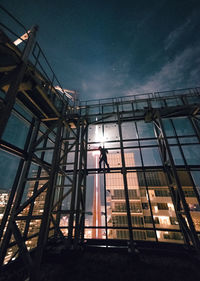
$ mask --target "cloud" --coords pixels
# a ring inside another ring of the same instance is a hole
[[[82,80],[82,89],[85,89],[81,94],[81,100],[87,100],[89,96],[93,99],[113,97],[117,96],[141,94],[163,91],[194,87],[199,86],[200,68],[200,49],[198,44],[195,46],[190,46],[184,50],[172,60],[162,66],[159,71],[139,81],[130,73],[130,66],[127,60],[119,60],[110,68],[108,68],[101,72],[95,72],[88,74],[87,84],[86,80]],[[113,72],[111,71],[112,67],[114,68]]]
[[[164,43],[164,47],[165,51],[166,51],[173,48],[176,44],[178,42],[183,38],[186,38],[184,39],[188,40],[188,35],[190,35],[194,33],[196,28],[198,29],[199,23],[199,18],[200,8],[198,8],[194,10],[186,20],[185,23],[184,23],[171,32],[165,40]]]
[[[145,93],[183,88],[199,86],[200,69],[199,65],[200,49],[197,45],[196,47],[190,47],[186,48],[183,52],[175,57],[173,61],[169,62],[162,66],[161,70],[150,76],[144,81],[139,83],[135,83],[134,87],[131,88],[126,91],[126,94],[132,94]]]
[[[184,24],[180,26],[170,33],[164,43],[164,49],[167,50],[173,47],[174,45],[186,31],[186,29],[191,25],[191,21],[189,18]]]

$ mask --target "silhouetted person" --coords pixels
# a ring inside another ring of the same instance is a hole
[[[100,145],[99,149],[101,154],[100,153],[99,164],[99,173],[101,170],[101,163],[104,162],[107,166],[109,172],[110,170],[110,169],[109,165],[107,161],[107,156],[108,150],[104,148],[103,149]]]

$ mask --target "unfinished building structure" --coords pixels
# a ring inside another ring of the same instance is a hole
[[[45,247],[51,238],[62,239],[67,248],[78,248],[85,243],[103,245],[126,245],[133,253],[138,241],[157,243],[178,243],[199,250],[200,220],[200,88],[173,91],[82,102],[77,100],[74,92],[63,90],[49,64],[35,37],[37,27],[32,28],[28,35],[28,40],[23,42],[24,46],[17,47],[13,42],[13,31],[8,37],[5,26],[0,32],[0,107],[1,111],[0,124],[0,219],[1,223],[0,232],[1,243],[0,260],[2,266],[21,256],[31,275],[32,280],[36,280]],[[105,168],[99,174],[99,145],[108,149],[108,161],[110,165],[110,173]]]

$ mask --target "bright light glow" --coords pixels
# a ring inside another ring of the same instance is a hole
[[[64,89],[60,88],[62,87],[56,86],[54,88],[62,93],[64,92],[67,97],[72,100],[75,100],[73,99],[75,98],[68,93],[75,94],[76,94],[76,92],[72,90]]]
[[[92,151],[92,155],[95,156],[100,156],[100,151],[98,150],[96,151]]]
[[[170,225],[170,220],[168,216],[158,216],[160,224],[166,225]]]
[[[154,206],[155,213],[159,212],[158,211],[158,206]]]
[[[97,125],[95,127],[95,142],[101,143],[97,146],[101,146],[103,147],[105,142],[105,138],[102,133],[102,128]],[[92,152],[92,156],[100,156],[100,151],[98,150],[96,150]],[[97,122],[97,117],[96,120]]]
[[[161,232],[160,231],[156,231],[156,232],[158,239],[161,237]]]
[[[170,211],[174,211],[174,205],[171,203],[167,203],[168,207]]]
[[[101,144],[101,146],[104,146],[105,141],[106,141],[104,136],[100,136],[98,139],[98,140]]]
[[[30,30],[28,30],[28,32],[23,34],[22,36],[13,42],[13,44],[17,46],[18,45],[24,41],[22,40],[27,40],[28,39],[28,35],[30,32]]]
[[[105,138],[102,133],[101,126],[99,129],[98,125],[96,125],[95,130],[95,141],[100,143],[101,145],[102,146],[103,146],[105,142]],[[96,120],[97,122],[97,117]]]
[[[188,221],[186,217],[185,216],[185,220],[188,227],[190,227]]]
[[[155,197],[155,193],[154,190],[149,190],[149,194],[151,199],[153,199]]]

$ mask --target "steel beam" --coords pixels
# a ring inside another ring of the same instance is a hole
[[[28,152],[28,158],[26,162],[24,163],[24,167],[21,176],[20,181],[15,198],[12,208],[6,231],[4,235],[1,247],[0,258],[0,265],[2,265],[3,264],[7,249],[10,239],[12,232],[13,226],[14,220],[15,222],[16,210],[19,208],[23,194],[25,186],[26,180],[29,170],[31,163],[32,156],[33,152],[33,147],[37,137],[39,128],[39,121],[35,119],[35,126],[32,133],[30,144]]]
[[[77,171],[78,163],[79,147],[79,143],[80,125],[80,120],[79,118],[76,127],[76,135],[74,132],[74,134],[76,137],[75,153],[74,158],[74,168],[72,186],[72,192],[70,208],[70,213],[68,231],[68,240],[70,246],[72,243],[73,230],[74,218],[75,212],[76,214],[75,208],[75,204],[77,188]]]
[[[81,219],[85,210],[85,203],[83,199],[84,198],[83,194],[84,190],[86,187],[86,174],[87,164],[86,160],[87,148],[86,142],[84,140],[85,135],[87,127],[89,126],[84,127],[84,119],[81,119],[80,144],[79,163],[78,177],[77,190],[77,194],[76,211],[75,230],[74,247],[76,248],[81,241],[81,236],[80,238],[82,224]],[[82,215],[80,219],[80,212],[81,214],[80,206],[82,209]]]
[[[55,146],[52,161],[52,167],[48,184],[45,201],[44,210],[41,224],[39,234],[38,240],[35,257],[34,260],[34,271],[31,272],[30,281],[34,281],[38,280],[39,275],[39,271],[43,253],[43,251],[47,241],[50,223],[51,213],[55,191],[58,172],[59,161],[61,146],[62,134],[61,136],[62,130],[63,120],[61,119],[60,118],[59,123],[57,128],[56,135]]]
[[[21,159],[19,164],[15,179],[12,187],[8,202],[5,210],[4,215],[1,222],[0,229],[0,242],[1,240],[6,223],[8,219],[9,214],[12,207],[13,202],[14,198],[20,178],[20,177],[24,164],[25,159]],[[30,126],[28,134],[24,148],[25,154],[27,154],[29,145],[30,144],[31,136],[33,132],[34,124],[35,120],[33,118]]]
[[[20,84],[22,81],[26,71],[28,59],[29,57],[35,41],[36,33],[38,27],[34,26],[31,30],[29,34],[29,38],[21,58],[21,62],[18,66],[14,71],[13,78],[7,93],[4,101],[4,105],[2,109],[0,121],[0,139],[1,139],[11,113],[16,100],[17,95]]]
[[[188,205],[186,201],[184,193],[177,173],[173,158],[164,129],[160,112],[157,110],[155,115],[153,121],[155,125],[155,129],[157,136],[158,141],[161,154],[161,157],[165,171],[166,178],[170,189],[174,206],[179,224],[185,241],[188,245],[191,242],[198,251],[200,250],[200,243],[190,213]],[[181,206],[183,206],[184,211],[181,210]]]
[[[36,200],[32,200],[30,203],[30,205],[27,218],[26,219],[26,224],[23,235],[24,239],[28,238],[27,237],[27,236],[29,229],[30,223],[32,219],[32,214],[34,209],[35,201]],[[37,193],[39,184],[39,181],[36,181],[34,185],[33,194],[34,196]],[[38,179],[41,175],[42,170],[42,166],[39,166],[38,169],[37,173],[37,177]],[[43,151],[41,155],[41,160],[44,160],[45,153]],[[47,143],[47,137],[43,144],[43,147],[46,147]],[[49,173],[49,170],[48,171]]]
[[[127,178],[126,173],[127,175],[126,169],[124,151],[123,144],[123,140],[122,133],[120,116],[119,107],[117,107],[118,113],[117,111],[118,119],[118,127],[120,139],[121,160],[122,162],[122,172],[124,185],[124,189],[127,212],[128,226],[129,231],[130,247],[131,251],[134,251],[133,236],[132,223],[130,207],[128,191],[128,185]]]

